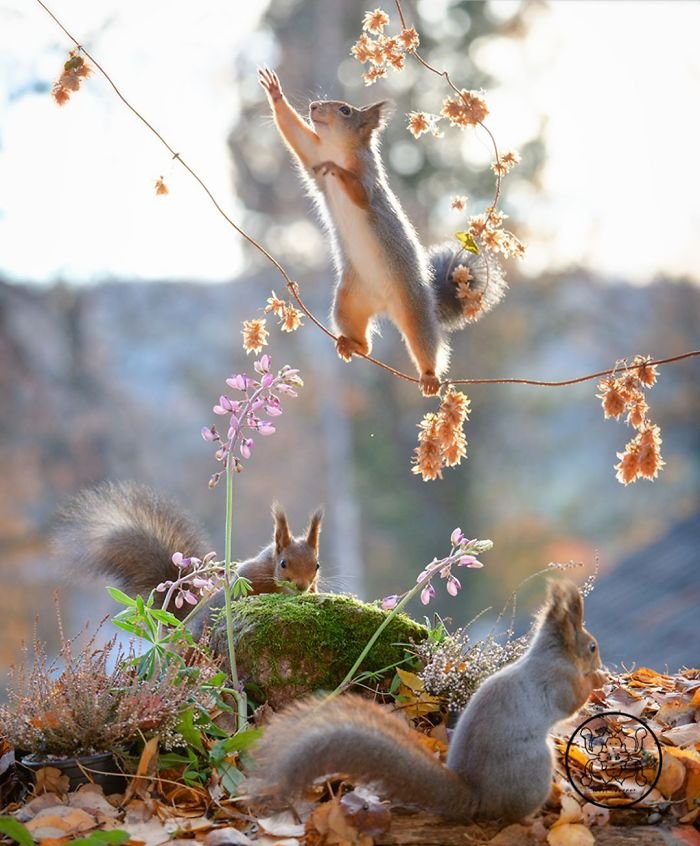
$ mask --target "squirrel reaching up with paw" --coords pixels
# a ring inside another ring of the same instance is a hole
[[[469,254],[457,256],[459,251],[448,245],[425,250],[390,186],[379,152],[380,137],[392,110],[387,100],[360,108],[341,101],[311,101],[307,123],[285,98],[277,75],[269,69],[259,70],[259,80],[266,92],[279,133],[297,160],[330,234],[338,276],[333,305],[333,318],[338,356],[349,362],[353,354],[369,355],[376,316],[386,313],[400,330],[418,372],[422,394],[436,395],[449,362],[449,347],[444,333],[463,328],[468,321],[452,274],[458,263],[468,268],[470,290],[481,295],[481,315],[500,301],[507,287],[500,267],[491,256]]]
[[[130,595],[148,596],[159,583],[179,578],[180,572],[172,560],[173,553],[180,552],[185,557],[203,558],[211,548],[204,534],[174,503],[146,487],[132,484],[107,484],[81,492],[62,510],[55,542],[62,556],[84,572],[115,578]],[[321,524],[323,513],[321,509],[312,514],[305,536],[295,537],[291,534],[285,512],[276,503],[273,507],[274,529],[273,541],[254,557],[240,563],[236,571],[251,582],[253,594],[270,593],[317,592],[320,565],[318,559]],[[192,608],[168,608],[178,617],[183,618]]]
[[[572,581],[550,582],[548,600],[539,613],[536,634],[524,655],[486,680],[474,694],[458,721],[449,746],[446,767],[439,763],[402,720],[358,695],[345,695],[321,704],[314,700],[303,701],[273,717],[254,753],[258,767],[242,790],[256,797],[292,798],[317,777],[341,772],[352,779],[376,784],[383,793],[400,801],[414,804],[444,817],[466,821],[482,818],[517,821],[542,806],[550,792],[553,770],[552,752],[548,736],[554,724],[578,711],[593,690],[605,683],[596,640],[583,626],[583,600]]]

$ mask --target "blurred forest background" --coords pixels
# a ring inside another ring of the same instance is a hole
[[[468,460],[443,480],[425,484],[409,470],[419,419],[431,406],[417,389],[360,360],[346,366],[337,359],[329,340],[310,325],[290,337],[273,330],[270,349],[275,364],[298,367],[307,382],[299,398],[287,402],[276,435],[258,445],[235,487],[235,554],[247,558],[269,541],[269,503],[276,498],[289,510],[293,529],[300,532],[311,509],[322,502],[327,510],[322,540],[323,585],[371,599],[406,589],[432,556],[446,554],[450,531],[458,525],[470,536],[493,538],[483,571],[464,572],[463,591],[457,601],[442,595],[431,609],[462,624],[490,604],[499,610],[521,579],[552,561],[578,560],[591,572],[597,550],[602,573],[587,609],[605,658],[665,664],[691,663],[698,638],[683,632],[700,599],[696,551],[700,541],[700,363],[696,359],[665,367],[649,396],[652,419],[661,426],[667,466],[654,484],[642,481],[625,489],[614,478],[615,457],[632,435],[622,423],[604,421],[594,382],[558,390],[525,386],[473,386]],[[240,322],[258,314],[272,289],[282,294],[283,282],[252,248],[245,245],[228,282],[141,279],[115,271],[78,286],[62,272],[38,286],[4,263],[0,281],[0,671],[17,657],[21,639],[31,639],[36,614],[41,637],[55,637],[55,618],[51,607],[52,588],[62,586],[67,630],[112,608],[101,584],[83,582],[54,560],[48,547],[52,515],[68,495],[103,480],[139,480],[175,497],[197,519],[207,525],[214,549],[223,550],[223,490],[210,490],[206,482],[218,466],[198,430],[216,420],[210,409],[224,388],[224,378],[253,364],[240,347]],[[308,305],[322,318],[328,311],[332,281],[327,244],[269,118],[255,78],[256,64],[271,64],[303,110],[309,97],[332,96],[363,104],[390,95],[399,104],[383,148],[391,181],[426,244],[460,227],[449,205],[452,194],[469,194],[471,213],[481,212],[494,190],[485,140],[449,130],[441,140],[408,136],[402,115],[409,110],[438,111],[445,83],[412,65],[386,82],[365,91],[360,68],[347,54],[358,33],[364,4],[275,0],[264,4],[245,48],[228,57],[227,77],[237,108],[217,115],[228,128],[230,181],[209,186],[224,200],[230,192],[235,219],[264,243],[299,282]],[[563,379],[612,366],[617,358],[643,353],[663,358],[698,347],[700,291],[695,277],[655,272],[655,277],[633,282],[614,274],[592,254],[585,265],[551,269],[510,264],[511,293],[492,315],[454,337],[451,375]],[[550,13],[545,3],[422,2],[407,10],[420,32],[424,56],[470,89],[484,87],[493,112],[508,107],[508,84],[499,80],[493,62],[479,62],[489,46],[526,41],[536,20]],[[518,147],[523,163],[504,181],[504,210],[526,244],[538,235],[527,213],[542,191],[547,158],[547,115],[531,115],[518,137],[500,139],[496,113],[494,131],[503,148]],[[21,96],[46,98],[66,45],[58,31],[50,57]],[[376,344],[377,357],[410,372],[404,346],[390,325]],[[105,194],[104,210],[73,205],[52,208],[57,223],[105,214],[113,201]],[[204,203],[191,208],[221,240],[237,239]],[[631,610],[625,582],[604,588],[618,566],[636,557],[629,579],[636,592]],[[626,609],[633,616],[615,656],[605,653],[606,638],[621,635],[615,609]],[[129,221],[104,218],[112,230],[115,268]],[[101,39],[115,26],[113,18],[92,29],[90,47],[100,56]],[[531,583],[521,592],[523,610],[541,599],[542,583]],[[668,641],[653,651],[653,626],[671,625]],[[154,216],[182,199],[175,190],[151,209]],[[653,240],[655,218],[669,211],[649,208],[649,239]],[[31,139],[38,158],[53,139]],[[202,58],[190,47],[179,69]],[[663,609],[651,617],[645,606],[663,599]],[[42,183],[27,187],[42,205]],[[206,253],[206,244],[191,240],[192,253]],[[27,231],[26,250],[42,252]],[[179,117],[187,121],[188,102],[183,98]],[[566,214],[585,216],[585,207]]]

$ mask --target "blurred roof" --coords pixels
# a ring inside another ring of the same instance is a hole
[[[678,523],[664,536],[649,546],[624,559],[614,568],[600,577],[586,607],[586,625],[599,641],[603,661],[610,666],[631,668],[634,662],[662,671],[666,669],[674,671],[684,666],[700,668],[700,511]]]

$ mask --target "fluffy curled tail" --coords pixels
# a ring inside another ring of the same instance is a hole
[[[182,552],[184,556],[203,557],[208,550],[206,539],[197,527],[170,501],[146,487],[130,484],[107,484],[81,492],[59,513],[55,544],[62,557],[73,564],[79,572],[106,576],[115,580],[131,595],[147,596],[159,583],[177,577],[178,571],[171,559],[174,552]]]
[[[467,251],[455,249],[450,243],[430,248],[429,259],[433,273],[432,283],[437,302],[439,322],[443,329],[450,332],[462,329],[467,323],[474,322],[500,302],[507,290],[507,284],[502,268],[493,256],[483,251],[478,255]],[[468,272],[458,270],[457,278],[453,278],[455,270],[460,265],[466,267]],[[463,285],[458,281],[463,277]]]
[[[468,787],[460,776],[440,764],[427,749],[414,740],[407,725],[378,706],[359,696],[346,695],[322,704],[314,699],[296,703],[274,717],[254,750],[256,769],[242,790],[258,797],[293,798],[316,778],[334,773],[342,773],[359,781],[378,785],[384,794],[407,803],[415,804],[447,818],[469,819],[473,812]]]

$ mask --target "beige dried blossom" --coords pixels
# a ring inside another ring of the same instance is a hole
[[[468,199],[467,196],[460,195],[456,195],[452,197],[451,205],[451,209],[457,211],[463,211],[466,207]]]
[[[272,313],[279,317],[283,317],[284,311],[287,304],[284,300],[279,298],[273,290],[267,300],[267,304],[264,309],[264,313]]]
[[[468,419],[470,402],[466,395],[450,387],[442,401],[437,413],[431,412],[427,413],[419,425],[419,443],[414,452],[412,472],[421,475],[424,481],[442,478],[442,468],[458,465],[467,454],[467,443],[463,430],[463,424]]]
[[[658,371],[657,366],[651,364],[651,356],[643,356],[639,355],[634,358],[631,366],[636,368],[636,375],[640,382],[646,387],[651,387],[656,383],[658,376]]]
[[[363,76],[363,80],[366,86],[372,85],[374,83],[379,79],[385,77],[387,74],[387,69],[384,67],[371,67]]]
[[[169,190],[166,184],[165,184],[163,176],[160,176],[154,184],[155,192],[157,196],[166,195],[169,193]]]
[[[500,155],[499,154],[497,161],[492,163],[491,168],[496,175],[503,177],[513,169],[520,161],[520,155],[515,151],[509,151]]]
[[[428,115],[423,112],[410,112],[408,115],[408,128],[412,135],[417,139],[423,134],[431,131],[431,122]]]
[[[447,97],[443,102],[441,115],[449,120],[451,125],[463,128],[470,125],[477,125],[485,119],[489,112],[482,92],[470,91],[463,89],[458,97]]]
[[[459,264],[453,269],[451,277],[453,282],[458,285],[467,285],[474,278],[470,270],[466,265]]]
[[[619,379],[612,377],[607,377],[599,383],[598,387],[601,393],[596,395],[601,401],[605,419],[612,418],[618,420],[625,410],[626,400],[621,391],[621,384]]]
[[[442,451],[438,435],[438,415],[431,412],[425,415],[419,426],[420,430],[418,439],[419,443],[414,451],[412,473],[421,475],[424,481],[442,478]]]
[[[65,63],[62,74],[52,88],[52,95],[59,106],[64,105],[70,98],[70,94],[79,90],[82,80],[87,78],[92,75],[92,69],[78,53],[77,49],[70,51],[69,58]]]
[[[351,49],[351,55],[361,63],[365,63],[370,60],[371,50],[373,43],[366,33],[362,33],[357,41]]]
[[[302,326],[302,321],[303,313],[292,305],[285,303],[281,317],[281,321],[280,326],[282,331],[290,333]]]
[[[407,51],[413,51],[419,46],[420,42],[419,36],[414,26],[409,27],[411,28],[404,28],[398,36],[398,39],[403,47]]]
[[[601,392],[597,396],[601,399],[605,416],[617,419],[627,410],[627,424],[638,430],[638,434],[626,444],[624,452],[616,454],[620,461],[616,466],[616,479],[626,486],[641,477],[654,480],[665,463],[660,453],[661,437],[660,428],[648,419],[649,406],[644,393],[645,389],[654,385],[658,375],[655,365],[651,365],[651,357],[636,356],[629,367],[623,360],[615,366],[623,371],[618,375],[614,374],[603,379],[598,386]]]
[[[244,321],[242,330],[243,340],[243,347],[246,353],[255,352],[257,355],[268,342],[269,333],[265,326],[267,321],[263,318],[257,318],[248,321]]]
[[[635,481],[639,474],[639,456],[636,444],[635,441],[630,441],[627,445],[624,453],[617,453],[617,457],[621,459],[619,463],[615,466],[617,480],[622,484],[626,486]]]
[[[486,229],[488,225],[488,221],[485,214],[471,216],[469,219],[468,232],[475,238],[480,238],[483,233]]]
[[[365,32],[369,32],[373,34],[381,34],[383,30],[390,22],[389,15],[381,9],[377,7],[374,11],[366,11],[363,19],[362,28]]]

